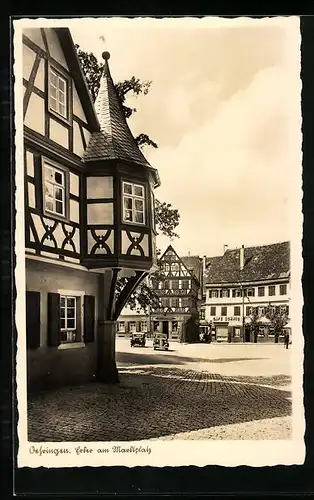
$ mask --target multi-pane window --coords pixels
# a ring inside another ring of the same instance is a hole
[[[131,332],[135,332],[136,330],[136,323],[135,321],[131,321],[129,324],[129,331]]]
[[[280,295],[286,295],[287,293],[287,286],[286,284],[282,284],[281,286],[280,284]]]
[[[264,316],[265,314],[265,307],[258,307],[258,315],[260,316]]]
[[[190,287],[190,280],[182,280],[181,283],[181,288],[184,289],[189,289]]]
[[[170,306],[173,307],[179,307],[179,298],[171,298],[170,301]]]
[[[162,297],[161,302],[163,307],[169,307],[170,303],[169,300],[170,299],[166,297]]]
[[[232,292],[232,296],[235,297],[240,297],[242,296],[241,289],[239,288],[235,289],[233,289]]]
[[[271,286],[269,286],[268,289],[268,295],[271,296],[275,296],[275,286],[273,285]]]
[[[147,322],[146,320],[142,320],[141,323],[141,331],[143,332],[147,332]]]
[[[171,288],[175,290],[177,290],[179,287],[179,281],[177,280],[172,280],[171,283]]]
[[[170,287],[170,281],[169,280],[165,280],[164,283],[164,289],[169,289]]]
[[[221,315],[223,316],[227,316],[227,306],[222,306],[221,309]]]
[[[265,287],[258,287],[258,296],[261,297],[265,295]]]
[[[249,297],[254,297],[255,293],[255,292],[254,288],[249,288],[245,290],[245,295]]]
[[[172,321],[172,332],[175,333],[178,331],[178,321]]]
[[[234,316],[240,316],[241,312],[241,310],[240,306],[235,306],[234,309]]]
[[[145,224],[145,193],[144,186],[132,183],[127,182],[123,182],[123,218],[124,222],[131,222],[137,224]]]
[[[249,306],[250,307],[246,307],[246,316],[248,316],[252,315],[253,312],[253,308]]]
[[[181,307],[189,307],[189,299],[185,297],[186,298],[182,298],[181,301]]]
[[[171,263],[171,271],[174,272],[179,272],[179,263],[175,262],[173,263]]]
[[[46,162],[44,162],[44,210],[58,215],[65,216],[66,214],[66,183],[65,172]]]
[[[78,341],[77,336],[77,322],[76,318],[77,304],[77,298],[72,296],[60,296],[60,320],[61,338],[61,342],[74,342]]]
[[[125,332],[125,322],[123,321],[121,322],[119,322],[118,325],[118,331],[123,332]]]
[[[227,289],[223,289],[221,290],[220,291],[220,297],[225,298],[229,297],[229,290]]]
[[[213,290],[209,291],[209,298],[217,298],[218,296],[218,290]]]
[[[49,96],[49,103],[50,109],[65,118],[67,118],[67,80],[64,78],[57,72],[52,68],[50,68],[50,76],[49,83],[50,81]]]
[[[210,309],[210,314],[211,316],[215,316],[216,314],[216,308],[215,306],[211,306]]]

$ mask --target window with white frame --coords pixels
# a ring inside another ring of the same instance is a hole
[[[230,291],[229,293],[229,289],[223,289],[221,290],[220,291],[220,295],[222,298],[226,298],[229,297]]]
[[[46,160],[43,161],[44,179],[44,210],[53,214],[65,217],[66,215],[66,172],[63,170],[51,164]]]
[[[142,320],[141,322],[141,326],[140,327],[142,332],[147,332],[147,322],[146,320]]]
[[[209,298],[217,298],[218,296],[218,290],[210,290],[209,293]]]
[[[247,297],[254,297],[255,293],[255,292],[254,288],[249,288],[245,290],[245,293]]]
[[[143,185],[127,182],[123,182],[123,222],[130,222],[136,224],[145,224],[145,190]]]
[[[66,78],[62,77],[54,68],[50,67],[49,80],[49,108],[54,112],[65,118],[69,117],[68,116],[67,105],[67,82]]]
[[[190,280],[186,279],[182,279],[184,280],[181,280],[181,288],[184,289],[189,289],[190,287]]]
[[[276,289],[275,285],[272,285],[268,287],[268,295],[271,296],[275,296],[275,293]]]
[[[264,316],[265,314],[265,307],[261,306],[262,307],[258,307],[258,315],[260,316]]]
[[[135,332],[136,330],[136,323],[135,321],[131,321],[129,324],[129,331],[131,332]]]
[[[240,288],[236,288],[238,289],[233,289],[232,292],[232,296],[235,297],[240,297],[242,296],[242,292]]]
[[[286,295],[287,293],[287,285],[285,284],[281,284],[280,287],[280,295]]]
[[[125,332],[125,323],[126,322],[122,321],[118,323],[118,331],[121,332]]]
[[[70,343],[79,341],[77,327],[77,297],[72,296],[60,295],[60,318],[61,340],[62,343]]]
[[[211,306],[210,309],[210,314],[211,316],[215,316],[216,314],[216,306]]]

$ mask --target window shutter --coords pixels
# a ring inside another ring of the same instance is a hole
[[[32,291],[26,291],[26,328],[27,348],[34,349],[40,347],[40,292]]]
[[[95,297],[90,295],[85,295],[84,298],[84,339],[85,343],[92,342],[94,341],[94,337],[95,315]]]
[[[48,346],[57,346],[61,343],[60,326],[60,294],[56,293],[48,293]]]

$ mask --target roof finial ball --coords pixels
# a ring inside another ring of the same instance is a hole
[[[110,53],[108,51],[104,51],[102,54],[102,58],[106,61],[110,59]]]

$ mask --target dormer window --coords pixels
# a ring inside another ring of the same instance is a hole
[[[144,186],[135,183],[123,182],[123,221],[125,222],[144,225],[145,223],[145,193]]]
[[[67,90],[68,83],[66,79],[57,72],[54,68],[50,67],[49,78],[49,106],[50,110],[57,114],[66,119],[68,118],[68,114],[67,107],[68,106],[67,99]]]

